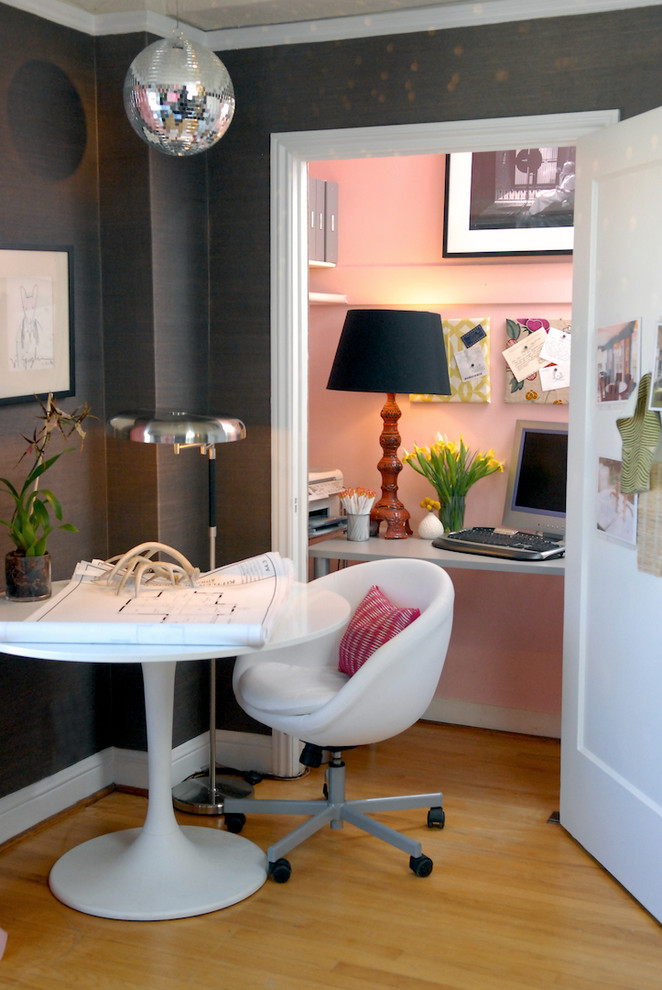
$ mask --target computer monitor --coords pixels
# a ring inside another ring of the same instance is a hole
[[[563,537],[565,533],[568,429],[566,423],[517,420],[509,471],[503,522],[504,527],[559,537]]]

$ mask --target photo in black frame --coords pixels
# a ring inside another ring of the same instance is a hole
[[[31,401],[37,395],[43,398],[51,391],[57,398],[75,394],[75,382],[73,296],[73,248],[69,246],[38,247],[0,245],[0,405]]]
[[[568,254],[572,252],[574,228],[575,147],[527,148],[504,151],[450,154],[446,159],[443,256],[447,257],[546,254]]]

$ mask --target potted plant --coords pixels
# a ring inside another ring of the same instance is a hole
[[[446,532],[456,531],[463,528],[466,496],[471,486],[481,479],[497,471],[503,471],[504,464],[496,459],[493,450],[470,452],[461,436],[459,443],[450,441],[438,433],[436,442],[428,448],[416,446],[412,453],[405,453],[403,460],[431,483],[437,494],[439,518]]]
[[[0,519],[0,523],[8,527],[9,535],[16,548],[5,557],[6,591],[8,599],[37,600],[49,597],[51,592],[50,558],[46,545],[50,533],[55,529],[77,531],[71,523],[62,523],[63,513],[61,503],[51,490],[40,486],[41,478],[63,454],[76,448],[68,447],[47,458],[47,451],[54,436],[58,434],[66,440],[75,432],[79,435],[81,450],[86,433],[82,425],[90,411],[86,403],[69,414],[57,407],[53,394],[49,393],[45,402],[36,396],[43,414],[38,416],[41,425],[35,427],[32,437],[23,436],[28,445],[18,463],[29,457],[29,467],[20,487],[7,478],[0,478],[0,490],[4,490],[14,502],[14,512],[9,520]]]

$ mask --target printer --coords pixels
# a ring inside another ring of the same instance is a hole
[[[341,513],[339,494],[344,488],[343,472],[338,468],[322,470],[318,469],[309,469],[308,482],[308,534],[309,538],[325,536],[339,533],[346,529],[346,518]]]

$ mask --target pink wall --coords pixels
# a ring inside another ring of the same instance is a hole
[[[439,312],[444,318],[491,318],[491,403],[410,403],[408,396],[398,396],[402,414],[399,426],[404,451],[433,441],[438,431],[455,440],[463,435],[469,447],[493,448],[498,458],[507,461],[517,418],[567,420],[567,406],[505,403],[504,396],[505,319],[529,317],[570,318],[572,266],[568,257],[508,259],[446,259],[442,258],[444,155],[313,163],[310,174],[339,183],[339,265],[334,269],[310,270],[310,292],[343,295],[348,301],[311,306],[309,337],[310,360],[309,461],[311,467],[341,467],[346,485],[379,487],[381,396],[327,391],[326,383],[347,307],[420,308]],[[457,593],[456,618],[451,646],[438,691],[441,696],[481,704],[555,713],[560,711],[562,620],[562,580],[551,578],[529,578],[451,571]],[[504,472],[481,480],[468,495],[466,524],[499,523],[507,479]],[[400,474],[399,495],[411,513],[414,531],[423,514],[418,502],[434,490],[407,465]]]

